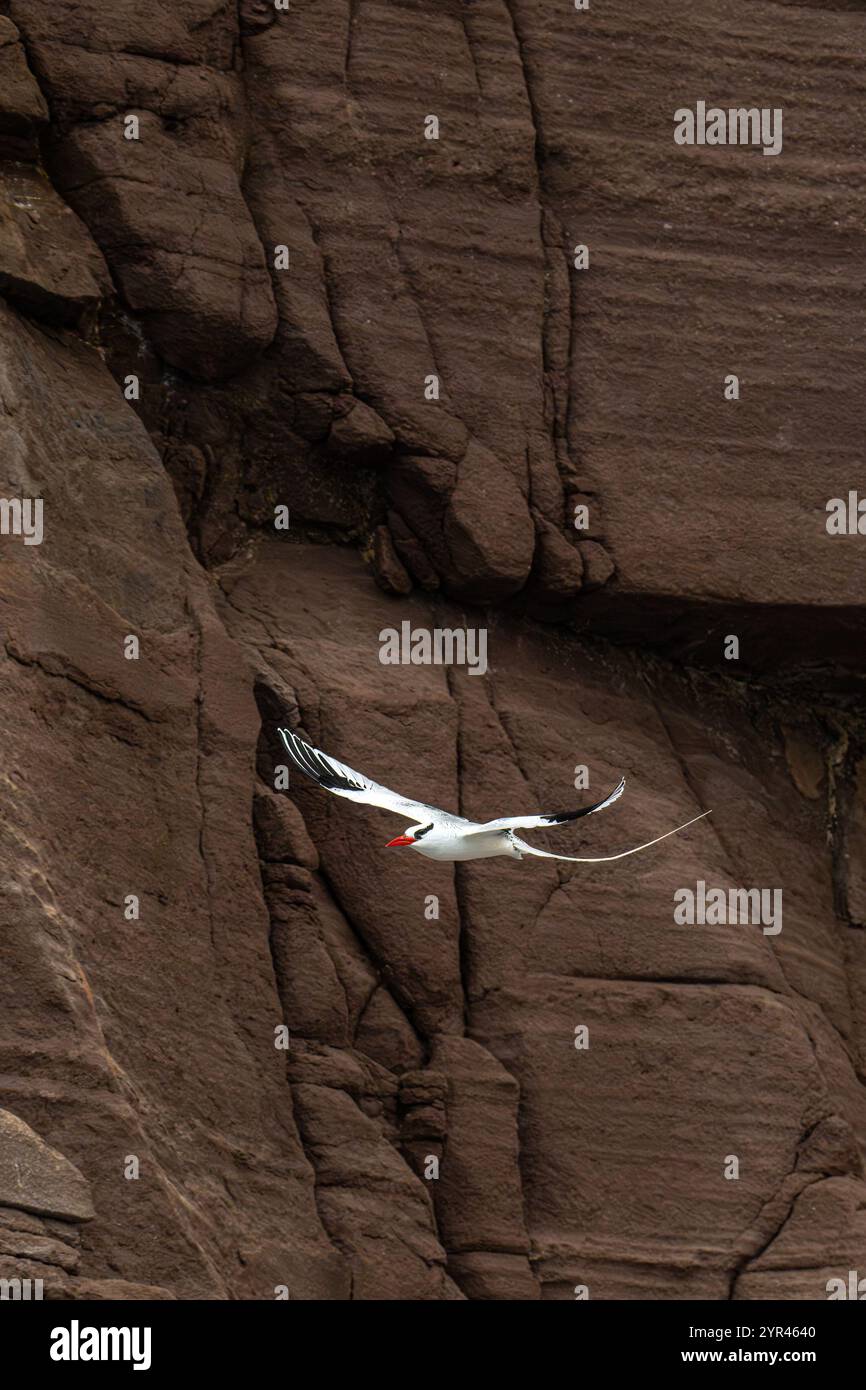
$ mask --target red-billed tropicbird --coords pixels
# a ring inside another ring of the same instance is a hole
[[[279,728],[279,732],[294,765],[325,789],[356,802],[378,806],[405,816],[414,815],[418,821],[385,846],[410,846],[426,857],[443,861],[463,861],[500,856],[521,859],[524,854],[572,862],[597,863],[613,861],[641,851],[686,828],[710,813],[706,811],[672,830],[645,843],[613,855],[588,857],[556,855],[529,845],[515,835],[514,830],[559,825],[602,810],[618,799],[624,791],[625,779],[603,800],[577,810],[562,813],[521,815],[477,823],[426,804],[402,796],[378,784],[308,744],[289,729]]]

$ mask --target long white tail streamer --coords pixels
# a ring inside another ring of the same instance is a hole
[[[592,863],[608,862],[621,859],[642,851],[683,830],[711,813],[709,810],[670,831],[645,843],[617,854],[598,857],[565,856],[534,848],[514,835],[513,843],[519,850],[540,857],[544,857],[571,862]]]

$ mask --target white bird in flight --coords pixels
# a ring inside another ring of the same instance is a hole
[[[618,799],[624,791],[625,779],[603,800],[577,810],[559,813],[519,815],[478,823],[403,796],[378,784],[308,744],[289,729],[278,729],[293,764],[322,787],[352,801],[374,805],[418,820],[385,847],[410,846],[429,859],[454,862],[502,856],[521,860],[525,854],[568,862],[599,863],[617,860],[642,851],[690,826],[711,812],[706,811],[663,835],[617,854],[595,857],[557,855],[531,846],[516,835],[515,830],[559,825],[602,810]]]

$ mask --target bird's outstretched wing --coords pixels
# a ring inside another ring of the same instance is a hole
[[[529,829],[559,825],[599,811],[616,801],[623,794],[626,779],[622,778],[616,788],[605,798],[591,805],[573,811],[546,814],[542,813],[500,818],[475,826],[468,834],[514,829]]]
[[[597,857],[567,856],[552,853],[533,847],[515,836],[512,837],[514,846],[522,852],[539,857],[543,857],[571,862],[594,863],[611,862],[642,851],[663,840],[683,830],[711,813],[709,810],[666,833],[640,845],[616,854]]]
[[[327,790],[356,802],[374,805],[416,820],[431,815],[442,821],[462,819],[432,806],[409,799],[379,784],[308,744],[289,729],[280,727],[278,731],[294,766]]]

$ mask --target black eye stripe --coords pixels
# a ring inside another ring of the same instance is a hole
[[[433,822],[431,824],[417,831],[414,836],[415,840],[420,838],[427,833],[433,828]]]

